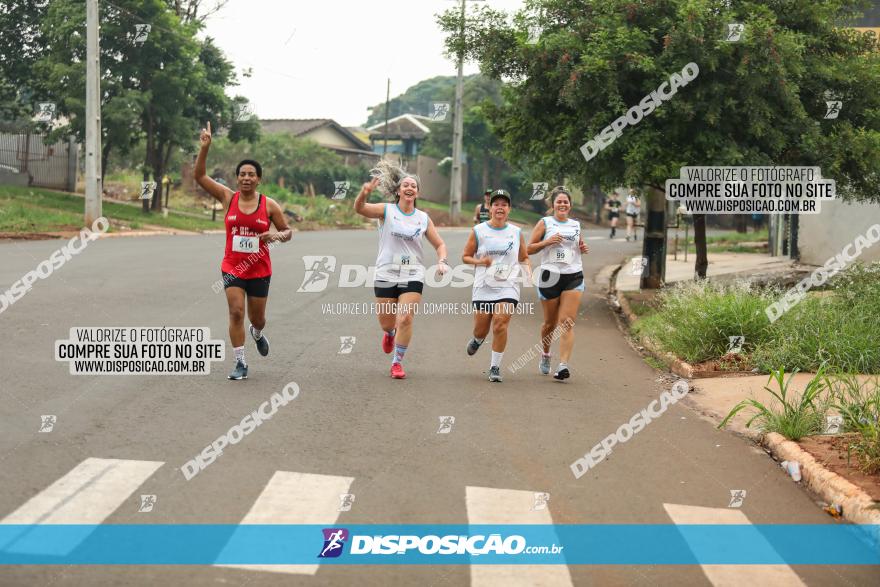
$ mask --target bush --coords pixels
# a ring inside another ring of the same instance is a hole
[[[742,352],[747,352],[766,341],[770,335],[769,323],[763,309],[775,299],[773,290],[759,290],[744,282],[726,286],[703,280],[679,284],[661,292],[658,298],[660,311],[636,323],[635,332],[646,334],[667,350],[689,362],[699,362],[725,355],[729,344],[729,337],[737,335],[746,337]]]
[[[843,427],[845,431],[858,433],[858,438],[848,447],[849,456],[855,455],[860,469],[869,474],[880,473],[880,381],[876,378],[861,383],[854,374],[841,374],[830,378],[830,386],[833,390],[834,406],[840,413],[843,418]]]

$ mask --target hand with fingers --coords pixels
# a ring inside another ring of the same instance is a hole
[[[208,120],[206,128],[201,129],[200,139],[200,143],[203,148],[208,148],[212,141],[212,135],[211,124]]]
[[[579,245],[580,251],[583,254],[588,254],[589,252],[589,248],[584,241],[580,241]]]
[[[377,188],[380,182],[379,178],[372,178],[372,180],[368,182],[363,184],[361,191],[364,193],[369,194]]]
[[[557,245],[563,243],[563,238],[561,234],[557,233],[544,240],[549,245]]]

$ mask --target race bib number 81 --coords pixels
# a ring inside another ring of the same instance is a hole
[[[259,251],[259,237],[253,236],[234,236],[232,242],[232,249],[234,252],[247,253],[253,253]]]

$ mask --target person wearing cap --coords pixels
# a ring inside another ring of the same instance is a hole
[[[501,364],[506,344],[509,321],[518,303],[520,295],[520,277],[523,263],[528,276],[530,272],[529,261],[521,228],[508,223],[511,206],[511,198],[505,190],[496,190],[489,199],[489,220],[476,225],[469,236],[462,255],[462,262],[475,266],[472,302],[475,311],[473,335],[466,348],[468,355],[474,355],[485,340],[491,328],[493,337],[489,377],[490,382],[501,382]]]
[[[484,193],[484,198],[483,202],[477,205],[475,209],[474,220],[475,225],[490,220],[490,213],[489,208],[493,190],[489,188],[487,188]]]

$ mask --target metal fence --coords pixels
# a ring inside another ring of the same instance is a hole
[[[21,134],[0,133],[0,183],[24,185],[70,191],[75,191],[76,185],[79,146],[71,139],[46,145],[46,135],[21,133]]]

